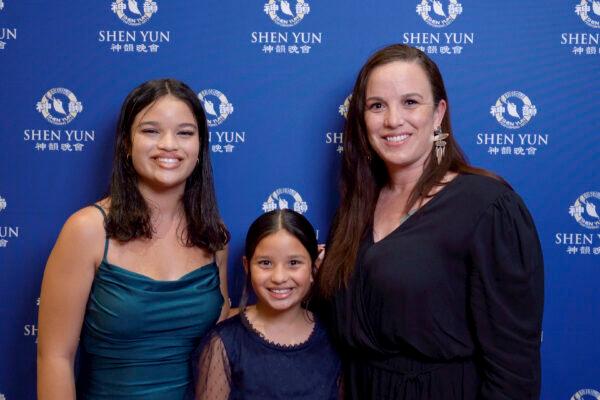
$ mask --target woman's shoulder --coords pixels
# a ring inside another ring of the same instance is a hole
[[[456,177],[458,185],[456,185],[457,191],[465,196],[468,204],[478,203],[483,205],[491,203],[497,200],[504,195],[514,195],[515,193],[510,185],[501,177],[495,177],[478,174],[462,174]]]
[[[490,190],[500,192],[511,191],[512,189],[506,180],[499,176],[486,175],[473,173],[465,173],[458,175],[458,178],[468,184],[470,188],[481,190]]]
[[[81,209],[72,214],[63,225],[53,249],[47,265],[53,265],[52,269],[60,268],[58,269],[69,272],[71,267],[74,271],[78,271],[82,264],[90,265],[95,269],[99,264],[102,259],[105,245],[106,236],[104,228],[104,219],[99,210],[92,206],[88,206]]]
[[[463,209],[477,221],[482,222],[481,216],[488,216],[487,220],[499,220],[512,221],[516,219],[526,221],[527,224],[533,226],[533,222],[526,205],[524,201],[521,197],[506,181],[487,176],[470,174],[472,175],[461,175],[462,185],[462,195],[460,196]]]
[[[100,209],[94,205],[89,205],[75,212],[68,218],[63,227],[62,233],[73,235],[81,241],[100,239],[105,239],[104,222],[104,216]]]

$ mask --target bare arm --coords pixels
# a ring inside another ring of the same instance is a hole
[[[227,266],[228,250],[228,246],[226,245],[223,250],[218,251],[215,256],[215,258],[219,271],[220,284],[220,288],[224,301],[222,309],[220,314],[219,321],[223,320],[228,318],[230,306],[230,300],[228,295],[227,278]]]
[[[38,400],[67,400],[76,398],[73,366],[87,301],[94,276],[96,267],[102,258],[104,241],[104,233],[101,214],[93,207],[87,207],[72,215],[64,225],[47,262],[42,283],[39,316],[39,330],[37,358],[38,380]]]

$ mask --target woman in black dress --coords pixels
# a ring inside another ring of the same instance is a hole
[[[543,302],[543,261],[538,237],[532,219],[523,202],[505,181],[491,173],[468,164],[452,133],[448,101],[442,77],[435,63],[419,50],[405,45],[392,45],[375,53],[362,68],[355,84],[344,134],[344,154],[341,177],[341,201],[332,226],[326,255],[319,272],[319,289],[325,301],[325,317],[344,358],[344,390],[347,399],[537,399],[540,391],[540,343]]]

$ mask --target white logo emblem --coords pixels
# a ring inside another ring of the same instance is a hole
[[[531,119],[531,118],[537,114],[537,110],[535,106],[527,96],[521,92],[517,91],[511,91],[502,95],[491,108],[490,112],[502,126],[511,129],[516,129],[521,127],[528,123]]]
[[[346,120],[347,118],[347,117],[350,101],[352,97],[352,94],[351,94],[347,96],[342,105],[339,106],[338,111]]]
[[[308,3],[303,0],[297,0],[295,6],[294,11],[291,10],[290,1],[286,0],[269,0],[264,6],[264,10],[275,23],[283,27],[290,27],[299,23],[304,17],[304,16],[310,12],[310,7]]]
[[[308,209],[308,205],[295,190],[288,188],[279,188],[272,193],[268,198],[266,202],[263,203],[262,208],[265,213],[271,211],[278,209],[289,209],[289,202],[292,201],[293,203],[292,209],[301,214],[305,213]]]
[[[4,198],[0,196],[0,211],[1,211],[5,209],[6,209],[7,205],[6,199],[4,199]]]
[[[591,400],[593,399],[600,400],[600,392],[597,391],[593,389],[581,389],[576,393],[572,396],[570,400],[585,400],[587,399]]]
[[[600,10],[600,0],[581,0],[579,5],[576,5],[575,9],[575,13],[579,15],[584,22],[589,26],[593,28],[600,28]],[[596,15],[596,20],[591,18]],[[590,17],[590,11],[592,12]],[[589,6],[591,2],[591,7]]]
[[[437,28],[442,28],[451,24],[463,10],[462,5],[455,0],[450,0],[446,12],[440,0],[421,0],[419,4],[416,8],[416,12],[420,15],[425,22],[431,26]],[[433,9],[433,18],[430,13]]]
[[[75,95],[70,90],[63,88],[53,88],[48,91],[36,105],[36,110],[42,114],[47,121],[55,125],[65,125],[71,122],[83,109],[82,103],[78,101]]]
[[[132,26],[138,26],[147,22],[158,9],[156,1],[144,0],[142,10],[139,9],[138,0],[117,0],[111,3],[111,10],[125,23]]]
[[[587,192],[578,197],[572,206],[569,207],[569,214],[574,217],[577,222],[582,226],[589,229],[596,229],[600,228],[600,218],[599,214],[600,210],[600,192],[592,191],[594,192]]]
[[[226,96],[220,91],[213,89],[206,89],[198,93],[198,97],[201,101],[206,114],[208,126],[213,127],[219,125],[231,114],[233,113],[234,109],[233,105],[228,100]],[[215,103],[219,106],[215,109]]]

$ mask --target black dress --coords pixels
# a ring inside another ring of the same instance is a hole
[[[373,242],[371,229],[360,245],[355,271],[347,289],[341,290],[325,305],[325,317],[343,356],[345,393],[347,399],[487,399],[539,399],[540,381],[540,342],[543,301],[543,262],[539,240],[531,217],[520,197],[507,186],[496,180],[478,175],[459,175],[399,227],[377,243]]]
[[[202,342],[199,360],[199,371],[197,371],[196,398],[210,400],[333,400],[338,399],[340,370],[340,361],[323,326],[317,320],[310,336],[305,342],[297,345],[279,345],[266,340],[252,327],[243,312],[218,324]]]

